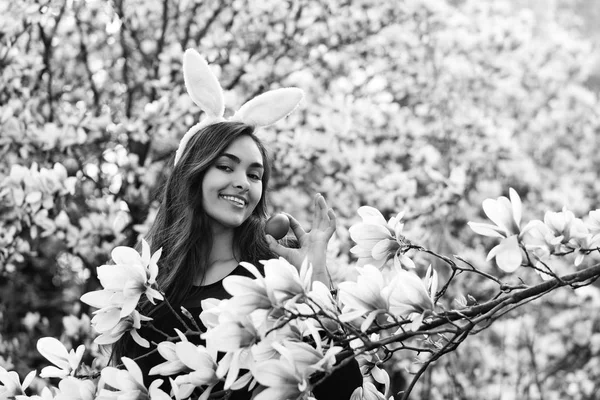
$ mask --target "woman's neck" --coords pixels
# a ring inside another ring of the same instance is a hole
[[[234,245],[234,229],[213,229],[213,236],[212,247],[209,254],[208,261],[208,267],[216,263],[221,263],[233,260],[237,260],[239,255],[238,249]]]
[[[197,275],[194,280],[194,285],[198,286],[211,284],[221,280],[232,272],[238,264],[239,260],[239,251],[234,244],[234,230],[223,230],[217,231],[213,229],[213,243],[209,253],[208,262],[201,275]]]

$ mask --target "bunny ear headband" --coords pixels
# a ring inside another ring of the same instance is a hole
[[[225,121],[224,114],[225,107],[222,88],[216,77],[212,72],[204,58],[196,50],[188,49],[184,52],[183,63],[184,82],[188,93],[192,99],[206,114],[205,118],[189,129],[181,140],[175,156],[175,165],[179,161],[189,140],[201,129],[212,124]],[[248,101],[228,120],[241,122],[258,127],[268,126],[289,115],[297,106],[303,97],[303,92],[300,88],[291,87],[268,91]]]

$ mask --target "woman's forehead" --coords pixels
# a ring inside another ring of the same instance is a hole
[[[254,140],[249,136],[242,136],[233,141],[225,150],[222,155],[233,155],[241,161],[248,163],[257,163],[262,165],[263,161],[263,157],[261,152],[258,146]]]

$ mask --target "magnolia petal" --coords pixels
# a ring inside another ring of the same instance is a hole
[[[148,348],[150,347],[150,345],[149,341],[141,337],[136,329],[134,329],[130,331],[131,338],[132,337],[133,338],[135,342],[141,346],[141,347]]]
[[[124,364],[128,371],[131,376],[135,381],[138,384],[142,387],[144,387],[143,376],[142,372],[140,368],[135,361],[127,357],[122,357],[120,361]]]
[[[412,269],[416,269],[416,266],[413,260],[409,258],[406,254],[401,254],[401,257],[400,255],[399,260],[400,264],[408,268]]]
[[[356,245],[350,249],[350,252],[356,256],[360,258],[371,258],[371,247],[363,247],[359,245]]]
[[[349,322],[361,317],[367,312],[363,310],[354,310],[356,311],[346,312],[344,313],[339,315],[339,320],[342,322]]]
[[[509,191],[509,195],[512,207],[512,212],[514,221],[517,227],[521,226],[520,225],[522,214],[522,203],[520,198],[517,192],[512,188],[510,188]]]
[[[174,360],[172,361],[167,361],[157,365],[151,368],[148,375],[157,375],[168,376],[176,374],[183,371],[188,368],[179,360]]]
[[[350,227],[349,230],[350,235],[353,241],[357,242],[374,242],[374,244],[384,239],[393,239],[389,231],[385,226],[381,225],[369,224],[364,223],[360,223]]]
[[[371,371],[371,374],[375,381],[379,383],[384,385],[385,390],[384,395],[387,399],[388,393],[389,395],[390,383],[390,378],[387,372],[387,371],[376,366],[375,365]]]
[[[52,366],[48,366],[46,367],[45,367],[41,370],[40,377],[45,378],[62,378],[60,379],[67,377],[69,373],[67,370],[56,368],[58,367]]]
[[[112,259],[116,264],[131,265],[142,265],[142,259],[139,253],[134,249],[130,247],[124,246],[117,246],[112,250],[111,255]]]
[[[577,266],[578,266],[583,262],[585,255],[585,253],[579,252],[578,253],[574,261],[574,265]]]
[[[297,377],[292,374],[287,366],[281,360],[267,360],[256,365],[253,371],[254,376],[261,385],[269,387],[284,387],[287,385],[295,385],[300,382]]]
[[[121,332],[117,334],[105,333],[104,333],[94,339],[94,343],[102,345],[106,345],[115,343],[117,341],[123,336],[125,332]]]
[[[495,256],[498,267],[507,272],[511,273],[518,269],[522,262],[522,256],[517,237],[518,236],[514,235],[505,239],[498,245],[489,252]]]
[[[146,240],[142,239],[142,251],[140,257],[141,262],[143,266],[148,266],[150,262],[151,256],[151,252],[150,247]]]
[[[370,312],[366,319],[362,323],[360,328],[362,332],[366,332],[372,324],[379,314],[383,313],[385,311],[381,310],[377,310]]]
[[[215,385],[213,384],[214,385],[209,385],[205,390],[198,398],[198,400],[208,400],[213,388],[214,388]],[[186,398],[190,396],[191,394],[191,393],[187,396],[181,398]]]
[[[378,242],[372,249],[371,253],[372,257],[376,260],[380,260],[389,258],[396,251],[399,246],[399,244],[394,240],[389,239],[385,239]]]
[[[227,374],[224,385],[224,389],[227,390],[231,387],[239,375],[240,367],[240,352],[236,350],[233,354],[229,368]]]
[[[195,345],[189,342],[180,342],[176,344],[176,354],[180,361],[188,367],[197,371],[207,370],[214,371],[216,367],[216,365],[213,360],[204,347]]]
[[[252,398],[255,400],[268,400],[291,399],[296,399],[299,393],[299,390],[292,387],[287,386],[285,387],[269,387],[265,389]]]
[[[69,355],[69,363],[72,369],[76,370],[79,365],[80,364],[84,354],[85,350],[85,346],[83,345],[79,345],[75,351],[74,353],[72,349]]]
[[[150,384],[149,389],[150,400],[171,400],[171,396],[170,396],[165,392],[159,388],[161,385],[163,381],[162,379],[157,379],[159,380],[155,380]]]
[[[162,357],[166,360],[176,360],[178,359],[176,353],[176,347],[175,343],[168,341],[162,341],[164,342],[160,342],[157,346],[157,350]]]
[[[485,213],[491,221],[495,223],[499,228],[508,233],[512,224],[512,218],[511,205],[509,200],[506,197],[502,196],[496,200],[490,199],[485,199],[482,203],[482,207]]]
[[[164,300],[164,298],[162,294],[157,290],[150,287],[147,287],[145,293],[145,294],[149,301],[150,301],[154,304],[155,304],[154,300]]]
[[[386,225],[385,219],[379,210],[373,207],[367,206],[362,206],[356,211],[363,220],[362,222],[375,224]]]
[[[58,339],[51,337],[44,337],[39,339],[36,346],[39,353],[43,356],[48,360],[60,368],[60,369],[65,370],[70,368],[68,360],[69,359],[69,355],[64,345]]]
[[[230,389],[235,390],[239,390],[245,387],[249,384],[253,377],[252,373],[251,372],[247,372],[236,380],[230,387]]]
[[[149,284],[153,284],[156,282],[156,278],[158,274],[158,267],[157,263],[160,258],[162,254],[162,248],[160,248],[153,254],[151,258],[148,266],[149,274],[148,282]]]
[[[37,372],[34,370],[35,371],[30,371],[24,379],[22,384],[21,386],[23,390],[27,389],[29,386],[33,381],[35,377]]]
[[[141,293],[137,293],[139,294],[133,297],[129,297],[125,298],[120,314],[120,318],[124,318],[134,312],[135,308],[137,305],[141,296]]]
[[[362,386],[360,386],[356,388],[355,389],[351,395],[350,400],[362,400],[364,399],[363,394],[363,390]]]
[[[135,265],[120,264],[116,265],[103,265],[97,268],[97,275],[100,282],[104,289],[112,290],[116,291],[123,290],[124,285],[132,279],[144,283],[146,279],[144,269],[141,265]]]
[[[253,274],[255,278],[261,280],[263,277],[257,267],[250,263],[246,262],[240,262],[240,265],[246,269]]]
[[[480,235],[491,237],[495,237],[504,238],[505,236],[500,233],[500,229],[496,226],[489,224],[482,223],[468,222],[467,225],[476,233]]]
[[[102,289],[104,290],[100,290],[84,293],[80,298],[81,301],[93,307],[99,308],[103,308],[107,306],[112,304],[112,300],[114,297],[114,291],[108,290]]]
[[[232,275],[225,277],[222,282],[224,287],[227,292],[233,296],[246,294],[259,291],[265,291],[263,287],[260,282],[255,279],[243,276]]]

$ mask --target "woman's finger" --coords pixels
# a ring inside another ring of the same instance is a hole
[[[267,234],[266,235],[266,239],[270,250],[279,256],[288,259],[291,254],[292,249],[286,247],[278,243],[271,235]]]
[[[329,217],[329,229],[331,229],[334,233],[335,229],[336,231],[337,221],[335,213],[332,208],[329,208],[327,212],[327,216]]]
[[[317,229],[321,223],[323,215],[322,210],[321,200],[321,196],[318,192],[315,196],[314,201],[313,219],[312,228],[311,230]]]
[[[298,221],[290,214],[283,212],[283,214],[287,216],[290,222],[290,227],[292,231],[298,240],[301,241],[304,236],[306,233]]]

